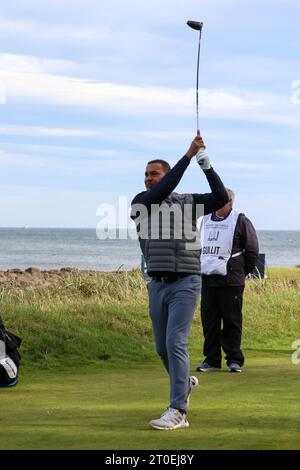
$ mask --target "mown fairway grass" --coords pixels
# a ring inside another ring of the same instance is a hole
[[[291,364],[291,343],[300,338],[300,270],[291,270],[271,270],[268,281],[248,283],[245,295],[243,348],[246,358],[246,363],[242,374],[231,374],[225,371],[215,373],[197,374],[201,381],[191,398],[189,417],[190,428],[171,432],[158,432],[148,428],[148,420],[159,416],[168,404],[168,378],[155,354],[148,315],[145,286],[138,273],[93,276],[71,275],[62,281],[58,289],[40,286],[29,290],[10,287],[2,291],[0,312],[6,319],[7,327],[23,336],[21,377],[19,386],[12,389],[0,389],[0,449],[242,449],[300,449],[300,418],[299,395],[300,365]],[[202,344],[198,311],[190,337],[190,347],[192,371],[201,358]]]
[[[168,402],[168,382],[159,364],[138,364],[134,367],[107,368],[83,373],[56,374],[47,372],[40,375],[23,374],[21,384],[13,390],[1,390],[1,414],[0,449],[193,449],[300,449],[299,372],[291,363],[288,354],[262,354],[253,352],[248,353],[247,366],[242,374],[231,374],[226,371],[200,375],[201,384],[191,397],[189,419],[191,428],[169,432],[154,431],[148,427],[148,421],[160,414]]]

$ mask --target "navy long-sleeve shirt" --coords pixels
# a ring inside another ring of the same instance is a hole
[[[169,172],[149,190],[141,192],[134,197],[131,204],[142,204],[147,207],[148,211],[150,212],[152,204],[159,204],[171,194],[180,181],[191,160],[184,155]],[[228,201],[228,194],[219,176],[212,168],[204,171],[208,182],[211,189],[211,193],[197,194],[199,193],[192,193],[194,204],[204,204],[204,215],[208,214],[217,210],[224,206]]]

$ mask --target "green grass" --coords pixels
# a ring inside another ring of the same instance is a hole
[[[5,318],[7,327],[23,337],[22,354],[24,358],[23,367],[45,369],[78,367],[78,364],[99,366],[103,363],[130,362],[137,357],[144,361],[154,357],[152,342],[152,332],[147,311],[147,295],[145,283],[138,272],[116,274],[76,273],[67,274],[60,279],[59,285],[51,286],[38,285],[28,288],[19,288],[12,286],[3,290],[0,306],[0,313]]]
[[[294,449],[300,447],[299,384],[300,365],[291,365],[291,343],[300,338],[300,309],[299,302],[300,270],[271,269],[267,280],[247,282],[244,300],[243,350],[246,357],[246,364],[242,374],[217,373],[200,375],[201,385],[192,396],[189,417],[191,428],[162,434],[148,428],[147,421],[160,415],[168,403],[168,379],[155,353],[148,312],[146,287],[138,272],[112,274],[66,273],[56,286],[39,285],[28,288],[19,288],[13,284],[0,290],[0,313],[5,318],[7,327],[23,337],[20,385],[13,389],[0,389],[1,410],[0,449]],[[189,348],[193,369],[202,357],[202,336],[198,307],[190,337]]]
[[[106,362],[112,365],[121,362],[130,363],[137,358],[148,362],[155,359],[151,327],[148,314],[148,305],[146,285],[137,271],[128,273],[109,274],[93,273],[66,273],[55,286],[36,285],[35,287],[19,288],[12,285],[0,291],[0,313],[5,318],[7,327],[24,338],[22,347],[23,367],[43,369],[78,367],[77,364],[99,366]],[[269,271],[269,279],[261,281],[248,280],[244,298],[244,325],[243,346],[247,348],[282,349],[290,349],[292,342],[296,340],[300,331],[299,295],[300,279],[300,269],[286,270],[274,269]],[[202,351],[202,337],[198,305],[190,340],[191,351]]]
[[[0,390],[1,400],[1,422],[6,424],[0,427],[0,449],[9,449],[179,449],[298,449],[300,430],[299,391],[299,369],[291,364],[289,356],[285,354],[263,354],[251,351],[247,355],[247,362],[243,374],[231,374],[225,371],[199,375],[200,385],[191,396],[189,418],[190,428],[171,432],[154,431],[148,425],[149,420],[159,416],[168,402],[168,381],[159,363],[147,365],[139,363],[125,368],[105,368],[80,373],[56,374],[47,372],[38,376],[31,373],[22,374],[21,384],[13,390]]]

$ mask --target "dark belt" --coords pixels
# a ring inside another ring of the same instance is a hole
[[[152,277],[152,280],[159,281],[165,283],[171,283],[176,281],[182,278],[192,275],[194,273],[184,273],[175,275],[173,274],[160,276],[158,275]]]

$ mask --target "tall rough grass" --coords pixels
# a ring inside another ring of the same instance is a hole
[[[293,341],[300,338],[300,275],[294,276],[293,271],[271,270],[269,279],[258,281],[251,280],[247,285],[244,299],[245,303],[244,312],[244,333],[245,343],[249,348],[253,342],[262,346],[267,345],[277,347],[290,348]]]
[[[114,273],[74,272],[63,274],[56,283],[46,285],[42,283],[22,288],[11,285],[0,290],[0,313],[5,319],[7,328],[23,337],[22,351],[28,365],[39,367],[68,367],[94,363],[131,361],[134,357],[143,360],[153,358],[152,335],[145,302],[146,294],[146,284],[137,271]]]
[[[69,300],[95,298],[104,302],[111,301],[124,301],[130,299],[141,298],[145,291],[145,283],[138,270],[133,270],[129,272],[108,273],[77,271],[67,272],[59,277],[55,282],[46,283],[37,281],[35,284],[20,288],[13,283],[0,289],[0,299],[2,302],[9,301],[15,303],[25,303],[29,305],[43,305],[48,302],[52,302],[59,303],[60,301],[65,302]]]
[[[137,270],[128,272],[108,273],[73,272],[64,274],[53,284],[37,284],[33,286],[20,288],[12,284],[0,290],[0,313],[5,318],[7,328],[23,337],[22,353],[24,365],[46,368],[78,366],[89,364],[108,364],[121,365],[128,361],[152,360],[156,357],[153,344],[151,326],[148,314],[148,305],[146,283]],[[267,348],[279,348],[289,350],[293,341],[300,338],[300,270],[271,270],[269,279],[263,280],[251,280],[247,282],[244,298],[244,313],[243,346],[250,349]],[[202,336],[198,307],[190,338],[190,349],[199,355],[202,348]]]

